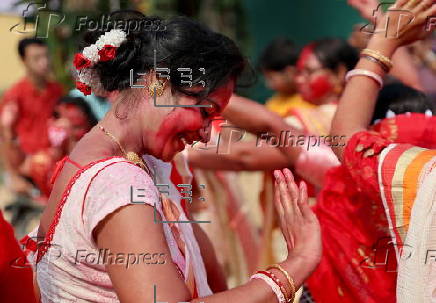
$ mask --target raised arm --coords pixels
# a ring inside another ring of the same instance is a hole
[[[267,170],[280,169],[292,166],[300,153],[300,147],[296,146],[286,146],[282,144],[277,147],[265,146],[265,142],[261,140],[254,141],[232,142],[229,151],[221,152],[217,148],[205,149],[192,148],[188,150],[188,161],[192,167],[204,169],[225,170],[242,171]],[[263,139],[269,135],[276,135],[279,139],[281,134],[287,132],[296,136],[302,134],[300,131],[290,126],[277,114],[269,110],[264,106],[244,97],[233,95],[228,105],[224,110],[222,114],[224,118],[237,127],[254,134]]]
[[[231,98],[229,103],[222,113],[223,117],[234,125],[243,129],[249,132],[257,135],[269,133],[279,137],[283,133],[288,132],[295,136],[303,135],[304,133],[299,130],[292,127],[286,123],[284,119],[277,114],[269,110],[264,106],[246,98],[234,95]],[[297,158],[300,151],[300,147],[280,145],[278,148],[288,160],[289,162],[293,162]]]
[[[236,142],[231,145],[229,153],[218,153],[215,148],[203,150],[201,149],[188,149],[188,162],[192,168],[215,170],[249,171],[281,169],[287,167],[292,166],[292,161],[277,148],[265,146],[256,146],[256,141],[248,141],[246,142]]]
[[[322,186],[325,172],[331,167],[339,164],[335,156],[325,144],[315,146],[312,136],[306,136],[300,131],[290,126],[278,115],[268,110],[263,106],[245,98],[233,96],[229,104],[224,111],[224,117],[237,126],[257,134],[257,140],[231,143],[229,150],[224,153],[216,148],[207,150],[193,149],[188,149],[188,161],[193,168],[237,171],[244,170],[270,170],[288,167],[294,167],[296,172],[307,181],[318,186]],[[270,135],[280,138],[276,147],[266,144]],[[287,139],[296,138],[296,142]]]
[[[361,131],[366,130],[370,122],[380,87],[380,86],[373,78],[366,76],[353,76],[349,81],[346,86],[333,121],[331,131],[332,135],[346,136],[348,141],[354,133]],[[407,0],[398,0],[394,6],[396,10],[409,10],[414,14],[415,18],[410,24],[403,24],[398,22],[401,14],[389,10],[378,23],[379,31],[384,25],[389,17],[391,24],[400,24],[398,38],[388,38],[395,36],[397,28],[390,27],[387,34],[383,33],[374,34],[366,47],[381,54],[386,57],[391,58],[398,48],[407,44],[423,38],[430,33],[424,27],[428,17],[434,15],[436,11],[436,7],[431,0],[416,1],[414,7],[409,7]],[[383,77],[386,73],[379,64],[362,58],[357,64],[356,69],[362,69],[371,73],[375,73]],[[342,158],[344,146],[337,146],[334,150],[340,160]]]
[[[242,128],[251,133],[256,134],[268,132],[272,133],[283,130],[283,128],[290,128],[279,115],[269,110],[264,106],[250,99],[233,94],[228,104],[222,113],[223,117],[236,126]]]

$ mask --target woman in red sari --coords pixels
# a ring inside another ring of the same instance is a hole
[[[399,0],[377,24],[376,30],[384,34],[374,34],[355,69],[346,77],[349,81],[345,89],[332,125],[332,134],[348,136],[346,148],[338,146],[335,150],[338,156],[342,160],[351,179],[354,183],[357,191],[364,194],[374,203],[376,208],[384,210],[385,218],[397,258],[385,264],[388,268],[392,263],[395,270],[395,261],[400,262],[398,269],[397,294],[396,302],[430,302],[435,283],[432,283],[423,259],[415,259],[428,243],[421,243],[416,239],[418,222],[409,227],[408,222],[413,222],[413,212],[410,220],[411,207],[414,203],[427,201],[431,205],[432,198],[423,196],[422,185],[432,183],[432,160],[436,155],[435,151],[416,147],[435,148],[435,119],[421,114],[403,115],[381,122],[377,128],[378,132],[367,131],[374,109],[377,97],[385,75],[392,65],[391,58],[398,48],[424,37],[430,33],[423,28],[426,20],[436,12],[436,7],[431,0],[418,1],[409,1]],[[363,270],[354,274],[359,279],[350,279],[347,294],[352,293],[363,302],[381,302],[375,298],[371,288],[375,288],[384,302],[388,294],[383,288],[387,280],[376,280],[369,284],[365,283],[365,274]],[[408,229],[414,230],[412,243],[420,243],[407,256],[412,262],[401,259],[402,241]],[[408,24],[399,23],[399,15],[394,12],[399,10],[412,12],[415,18]],[[356,302],[341,296],[344,284],[333,285],[331,296],[338,297],[344,302]],[[382,27],[385,23],[389,17],[391,24],[399,24],[398,28],[391,27],[386,34]],[[370,263],[375,259],[367,258],[370,252],[362,252],[364,263]],[[349,222],[342,227],[350,230],[355,222]],[[389,300],[395,300],[394,284]],[[423,240],[429,235],[426,229],[422,229]],[[347,266],[344,273],[351,273],[353,266]],[[335,224],[341,224],[346,219],[338,218]],[[433,192],[434,188],[429,187],[427,192]],[[387,252],[382,242],[382,251]],[[396,142],[409,144],[391,144]]]
[[[380,196],[372,192],[361,190],[356,186],[352,175],[365,175],[365,168],[354,166],[352,174],[347,166],[341,165],[329,170],[326,175],[324,186],[318,197],[314,210],[321,222],[323,244],[326,248],[320,264],[307,283],[309,289],[316,302],[395,302],[395,293],[397,264],[393,247],[388,227],[388,223]],[[385,86],[380,92],[372,121],[371,129],[396,143],[410,143],[426,147],[425,142],[415,138],[422,138],[420,131],[425,133],[432,124],[436,125],[436,119],[431,117],[433,109],[432,101],[422,93],[398,83]],[[426,138],[426,142],[436,142],[436,136]]]

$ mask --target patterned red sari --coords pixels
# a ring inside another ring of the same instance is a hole
[[[363,303],[380,302],[396,302],[396,290],[397,266],[396,249],[389,226],[379,187],[378,159],[381,152],[392,143],[407,143],[417,146],[432,148],[436,147],[436,117],[427,117],[421,114],[410,114],[384,120],[373,127],[373,131],[358,133],[350,139],[344,154],[345,165],[333,168],[327,173],[325,186],[318,198],[318,202],[314,209],[320,221],[324,248],[323,256],[320,265],[307,282],[309,288],[316,302],[359,302]],[[391,171],[383,171],[382,177],[388,175]]]
[[[322,228],[323,255],[320,265],[307,282],[307,286],[316,302],[355,302],[367,303],[386,302],[395,302],[396,270],[396,260],[392,245],[389,245],[390,239],[383,207],[380,199],[376,199],[358,189],[346,167],[342,165],[331,169],[327,172],[325,186],[319,196],[314,210],[318,217]]]

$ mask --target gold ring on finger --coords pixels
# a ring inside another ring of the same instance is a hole
[[[412,0],[408,2],[407,2],[405,6],[406,9],[413,9],[416,5],[418,1],[419,0]]]

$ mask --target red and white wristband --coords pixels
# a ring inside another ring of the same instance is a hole
[[[276,296],[279,303],[287,303],[287,301],[285,297],[285,295],[280,288],[280,286],[271,278],[267,275],[263,273],[256,273],[250,277],[250,280],[256,279],[260,279],[266,282],[270,287]]]

